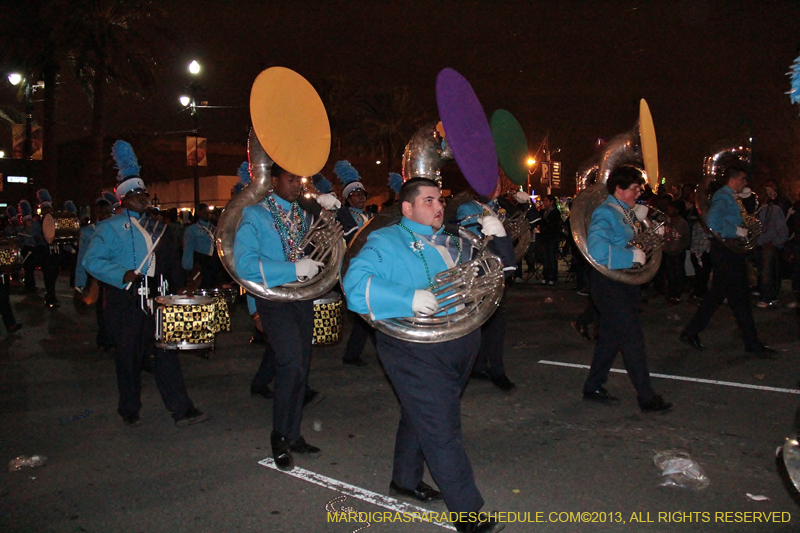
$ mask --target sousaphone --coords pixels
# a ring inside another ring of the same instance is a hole
[[[403,160],[403,174],[405,181],[414,177],[438,178],[441,167],[452,157],[473,189],[480,194],[488,196],[495,190],[498,178],[497,156],[486,116],[470,84],[458,73],[451,69],[443,69],[437,77],[436,89],[437,103],[443,128],[432,123],[419,130],[407,145]],[[438,274],[435,279],[441,289],[434,293],[439,303],[439,313],[445,310],[449,313],[439,316],[422,316],[374,320],[367,314],[360,315],[376,329],[392,337],[407,341],[425,343],[441,342],[461,337],[481,326],[493,314],[500,302],[504,287],[501,259],[489,251],[487,246],[489,238],[479,239],[465,229],[459,234],[470,242],[475,251],[471,261]],[[351,259],[358,254],[372,231],[399,222],[400,214],[396,212],[390,215],[380,215],[370,220],[354,237],[342,262],[340,278],[344,278]],[[475,277],[474,272],[477,267],[481,275]]]
[[[722,238],[719,234],[708,227],[706,221],[713,194],[724,185],[723,178],[725,171],[732,166],[750,165],[752,153],[752,140],[748,137],[740,140],[720,141],[712,150],[711,154],[704,159],[704,176],[695,191],[695,202],[702,227],[710,236],[723,244],[732,251],[739,254],[747,254],[755,248],[757,240],[761,233],[761,223],[755,216],[750,215],[742,208],[743,227],[748,231],[746,238]]]
[[[307,256],[324,263],[324,267],[312,279],[271,287],[243,279],[238,274],[235,267],[233,252],[234,239],[244,208],[262,201],[272,189],[271,170],[273,161],[289,172],[301,176],[312,176],[323,168],[329,156],[331,137],[329,121],[322,101],[310,83],[294,71],[281,67],[273,67],[264,71],[256,78],[251,91],[250,109],[253,126],[248,141],[248,156],[252,178],[251,183],[231,199],[219,220],[216,236],[216,245],[221,262],[233,279],[254,296],[282,302],[314,299],[328,292],[336,283],[340,263],[346,249],[341,226],[328,211],[324,211],[314,221],[299,247],[307,252]]]
[[[628,132],[616,136],[607,144],[597,160],[584,165],[586,177],[594,176],[594,182],[579,193],[573,202],[570,217],[572,234],[577,247],[586,259],[597,271],[613,280],[628,284],[639,285],[650,281],[658,271],[662,257],[661,236],[656,233],[661,224],[650,219],[642,221],[647,229],[636,236],[631,245],[642,248],[648,257],[643,267],[627,269],[610,269],[598,263],[588,252],[587,233],[594,210],[604,202],[608,195],[606,183],[611,173],[617,168],[624,165],[644,166],[645,172],[649,185],[654,188],[658,185],[658,161],[656,136],[651,114],[646,102],[643,98],[640,102],[639,122]]]

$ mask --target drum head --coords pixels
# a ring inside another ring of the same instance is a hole
[[[490,197],[495,191],[499,177],[497,156],[491,130],[482,107],[470,84],[461,74],[450,68],[446,68],[439,72],[436,82],[436,95],[439,114],[446,133],[446,142],[450,147],[457,164],[466,179],[475,191],[482,196]]]
[[[250,106],[252,124],[259,142],[268,155],[279,165],[291,173],[301,176],[312,176],[323,168],[329,156],[331,140],[330,126],[323,102],[311,84],[299,74],[289,69],[281,67],[272,67],[262,72],[256,79],[251,89]]]
[[[45,240],[48,244],[52,242],[55,237],[56,232],[55,221],[54,217],[49,212],[43,216],[42,221],[42,228],[43,236]]]

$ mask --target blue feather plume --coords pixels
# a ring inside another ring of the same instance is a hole
[[[395,172],[389,172],[388,185],[392,191],[393,191],[397,194],[399,194],[401,188],[404,182],[402,176]]]
[[[356,181],[361,181],[360,176],[355,168],[346,160],[341,160],[336,163],[334,167],[334,171],[344,186]]]
[[[317,173],[312,177],[312,181],[315,189],[321,194],[327,194],[333,191],[332,183],[323,176],[322,173]]]
[[[791,89],[788,93],[793,104],[800,104],[800,56],[798,56],[791,65],[791,70],[787,74],[791,80]]]
[[[117,140],[112,147],[112,156],[116,163],[116,168],[119,170],[117,180],[121,182],[130,176],[139,176],[140,167],[137,159],[131,145],[125,141]]]
[[[16,218],[17,214],[17,210],[12,206],[7,206],[6,211],[6,213],[9,219]]]
[[[248,185],[251,181],[251,177],[249,169],[249,162],[246,161],[241,163],[239,167],[237,172],[240,179],[240,183],[244,186]]]
[[[50,202],[52,203],[52,198],[48,190],[44,189],[39,189],[36,194],[39,203]]]
[[[23,199],[19,202],[18,207],[21,216],[32,216],[32,207],[28,201]]]
[[[68,200],[64,203],[64,210],[73,214],[77,214],[77,209],[75,205],[72,201]]]
[[[110,205],[113,205],[119,202],[119,201],[114,193],[109,191],[104,191],[103,194],[103,199],[104,199],[109,202]]]

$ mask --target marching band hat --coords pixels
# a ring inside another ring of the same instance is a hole
[[[146,187],[143,181],[139,176],[140,167],[137,159],[130,144],[121,140],[117,140],[112,147],[112,156],[115,160],[118,171],[117,179],[119,182],[115,190],[116,195],[120,203],[126,195],[133,193],[147,193]]]

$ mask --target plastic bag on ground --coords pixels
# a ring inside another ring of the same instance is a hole
[[[24,467],[37,467],[46,465],[48,457],[39,455],[34,455],[32,456],[19,456],[13,459],[9,462],[8,469],[10,471],[16,471],[20,470]]]
[[[662,479],[659,486],[670,486],[700,490],[704,489],[709,485],[710,481],[698,463],[694,461],[688,453],[680,450],[666,450],[657,453],[654,458],[654,463],[662,472]]]

